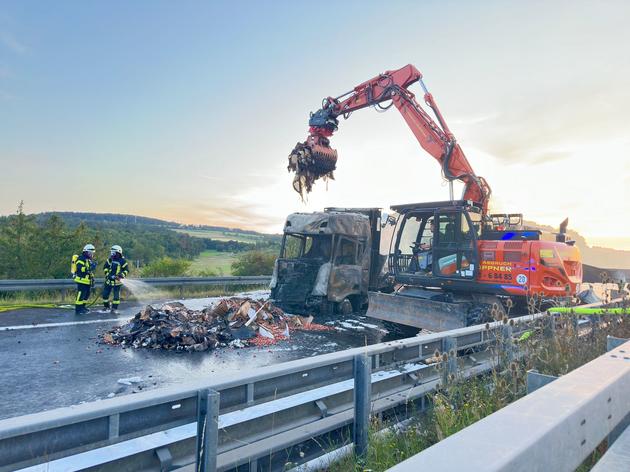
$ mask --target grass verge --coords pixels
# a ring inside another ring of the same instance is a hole
[[[384,471],[526,395],[526,371],[534,368],[541,373],[558,376],[563,375],[596,358],[606,352],[606,335],[630,339],[630,316],[607,315],[590,331],[576,329],[573,315],[563,314],[558,317],[555,336],[551,338],[545,337],[542,323],[534,327],[530,336],[521,341],[525,354],[520,360],[512,362],[483,376],[466,380],[452,378],[450,384],[431,395],[428,404],[433,405],[424,412],[411,415],[412,419],[403,428],[391,429],[392,423],[398,423],[397,419],[385,421],[374,419],[371,426],[369,447],[365,459],[350,454],[329,464],[324,470],[331,472],[375,472]],[[589,470],[605,451],[607,445],[604,441],[577,470],[581,472]],[[416,405],[410,404],[407,408],[413,411]]]

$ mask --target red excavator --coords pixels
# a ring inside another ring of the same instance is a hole
[[[289,157],[289,170],[295,172],[294,189],[302,196],[310,191],[315,180],[332,178],[337,162],[337,151],[330,146],[330,138],[338,128],[340,115],[346,119],[355,111],[369,107],[385,110],[393,105],[398,109],[423,149],[440,163],[444,178],[450,182],[450,201],[391,206],[398,216],[388,259],[388,275],[394,293],[369,292],[368,316],[434,330],[450,329],[486,321],[506,313],[513,315],[569,301],[575,296],[582,279],[582,266],[579,250],[566,236],[567,219],[562,223],[558,234],[544,234],[536,229],[524,227],[522,214],[488,214],[488,207],[491,190],[485,179],[476,175],[422,79],[422,74],[411,64],[397,70],[385,72],[361,84],[341,96],[325,98],[321,109],[310,115],[308,139],[297,144]],[[409,87],[417,82],[423,88],[425,105],[434,113],[435,121],[419,104]],[[464,183],[462,199],[454,199],[452,183],[455,179]]]

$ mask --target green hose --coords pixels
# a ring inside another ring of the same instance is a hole
[[[630,308],[591,308],[569,307],[555,307],[548,309],[548,312],[553,313],[575,314],[578,315],[630,315]]]
[[[18,304],[4,305],[0,306],[0,313],[16,310],[28,308],[60,308],[60,306],[56,304],[49,303],[41,304],[26,303],[22,304]]]
[[[66,304],[44,303],[39,304],[35,303],[12,303],[14,304],[0,305],[0,313],[22,309],[31,308],[72,308],[75,306],[72,304]],[[97,290],[94,290],[94,296],[91,302],[87,303],[85,307],[90,307],[94,305],[97,301],[99,297]]]

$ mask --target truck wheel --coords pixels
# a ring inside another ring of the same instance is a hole
[[[349,315],[354,312],[352,304],[349,299],[345,298],[342,302],[339,303],[337,309],[338,313],[345,316]]]

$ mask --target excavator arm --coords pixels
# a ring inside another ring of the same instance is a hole
[[[491,190],[485,179],[475,174],[462,150],[447,125],[431,94],[427,90],[422,80],[422,74],[412,65],[407,65],[397,70],[385,72],[357,86],[351,91],[336,98],[330,97],[324,99],[321,109],[311,114],[309,121],[309,135],[304,143],[298,143],[290,155],[288,170],[296,172],[293,184],[296,191],[302,195],[311,191],[313,182],[320,178],[333,178],[333,172],[336,167],[337,151],[331,147],[329,139],[338,127],[340,115],[347,119],[352,112],[368,107],[374,106],[384,110],[394,105],[401,114],[423,149],[436,159],[441,165],[444,177],[449,181],[460,180],[465,184],[462,199],[481,205],[484,215],[486,214]],[[424,102],[433,112],[437,122],[422,108],[408,87],[418,81],[424,90]],[[391,101],[386,105],[382,104]]]

